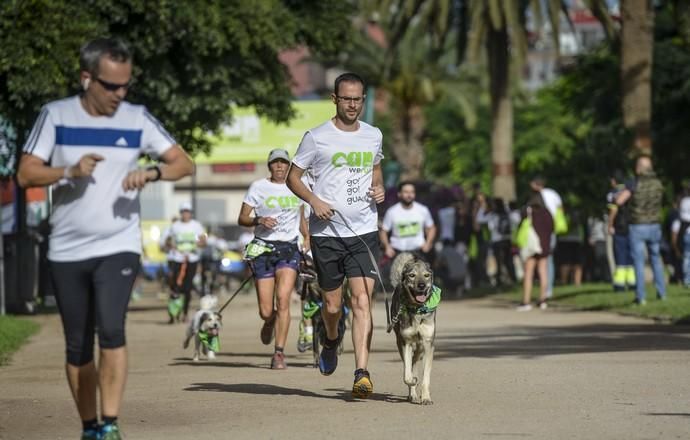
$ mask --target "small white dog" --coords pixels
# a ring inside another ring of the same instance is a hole
[[[186,338],[183,345],[184,349],[188,348],[191,338],[194,337],[195,341],[195,345],[193,361],[198,361],[201,353],[205,355],[208,360],[215,360],[215,353],[220,349],[219,334],[222,324],[221,315],[212,309],[217,306],[218,298],[210,294],[201,298],[200,309],[195,314],[193,318],[190,322],[186,332]]]

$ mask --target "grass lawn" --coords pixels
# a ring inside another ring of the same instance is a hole
[[[567,306],[582,310],[596,311],[600,310],[663,320],[675,323],[690,324],[690,290],[675,285],[667,286],[667,301],[657,301],[652,284],[647,286],[647,304],[643,306],[633,305],[634,291],[630,290],[626,292],[614,292],[610,284],[599,284],[584,284],[578,287],[572,286],[555,286],[554,291],[554,296],[549,302],[555,306]],[[521,301],[522,295],[521,290],[516,289],[499,296],[517,303]],[[538,299],[539,286],[535,285],[532,296],[534,302]]]
[[[11,354],[19,349],[24,342],[32,335],[37,332],[39,328],[39,324],[27,319],[18,318],[13,316],[0,316],[0,366],[7,364],[9,362]]]

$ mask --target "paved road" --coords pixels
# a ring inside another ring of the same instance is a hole
[[[253,298],[241,295],[224,314],[221,353],[216,362],[191,363],[191,350],[182,350],[183,326],[167,326],[161,303],[152,298],[135,303],[129,316],[130,374],[121,421],[128,439],[354,439],[358,438],[475,439],[529,438],[536,439],[690,439],[690,329],[655,324],[648,321],[602,313],[555,311],[514,312],[508,305],[487,299],[443,302],[439,310],[436,358],[432,376],[432,407],[407,404],[401,366],[392,336],[384,331],[385,316],[382,304],[376,304],[374,346],[370,367],[376,394],[369,401],[353,401],[350,396],[354,358],[349,343],[334,376],[324,378],[311,368],[311,353],[300,355],[294,347],[296,325],[292,326],[288,350],[289,369],[282,372],[269,370],[270,349],[258,341],[259,323]],[[0,439],[78,439],[79,424],[63,374],[63,342],[58,316],[46,315],[35,318],[43,324],[42,332],[15,356],[11,365],[0,368]]]

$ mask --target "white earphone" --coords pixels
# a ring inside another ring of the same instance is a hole
[[[87,78],[83,80],[82,85],[84,91],[88,90],[90,83],[90,78]]]

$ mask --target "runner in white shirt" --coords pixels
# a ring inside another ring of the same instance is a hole
[[[437,230],[430,212],[426,206],[415,201],[416,195],[416,188],[412,182],[401,182],[398,186],[398,197],[400,201],[388,209],[383,219],[379,235],[382,244],[386,255],[390,258],[401,252],[414,252],[419,253],[421,257],[428,261],[430,256]]]
[[[179,208],[180,218],[167,229],[162,237],[167,252],[170,270],[171,299],[175,301],[179,296],[183,298],[182,302],[181,315],[169,312],[169,323],[172,324],[176,319],[185,322],[187,318],[194,276],[196,275],[200,258],[200,249],[206,246],[206,234],[202,225],[193,218],[192,205],[188,202],[182,202]]]
[[[53,197],[49,259],[66,341],[66,371],[69,384],[83,424],[82,439],[100,438],[105,435],[113,439],[120,439],[117,421],[127,374],[127,356],[124,325],[128,301],[138,269],[141,247],[141,235],[139,223],[139,191],[149,182],[159,180],[177,180],[193,172],[193,163],[176,142],[144,107],[123,102],[131,81],[132,63],[128,48],[120,40],[99,38],[88,43],[80,51],[80,77],[83,93],[77,96],[49,103],[43,108],[25,145],[18,171],[18,181],[23,187],[52,185]],[[141,169],[137,165],[141,152],[161,158],[166,165]],[[96,324],[99,338],[100,358],[97,370],[93,350]],[[100,388],[103,426],[98,426],[97,393]]]
[[[336,117],[306,133],[293,160],[287,183],[292,191],[311,205],[310,229],[312,250],[319,283],[325,292],[325,307],[321,308],[326,330],[326,339],[319,360],[319,369],[323,375],[331,375],[337,367],[337,347],[342,337],[338,330],[342,299],[342,282],[347,275],[352,297],[353,321],[353,340],[356,368],[352,396],[366,398],[372,393],[373,387],[367,368],[372,331],[371,301],[377,270],[368,252],[378,252],[377,219],[376,204],[384,201],[383,177],[380,164],[382,157],[382,135],[379,129],[358,120],[363,108],[365,98],[363,81],[357,74],[347,73],[336,78],[332,100],[336,107]],[[300,179],[307,168],[312,170],[314,181],[313,191],[306,187]]]
[[[557,211],[562,208],[562,200],[559,194],[553,189],[545,187],[546,181],[544,177],[538,176],[532,179],[530,183],[531,189],[537,192],[539,192],[546,208],[555,222]],[[548,277],[547,293],[546,294],[547,298],[551,298],[553,294],[553,289],[555,274],[553,251],[556,245],[556,236],[554,231],[551,237],[550,243],[551,251],[548,255],[547,263]]]
[[[285,184],[290,162],[288,151],[281,149],[273,149],[268,156],[268,166],[271,177],[258,180],[252,183],[245,197],[238,220],[241,226],[255,226],[255,243],[262,247],[271,247],[273,251],[253,257],[252,263],[259,306],[259,313],[264,322],[260,333],[262,342],[267,346],[272,340],[275,331],[275,344],[271,364],[272,369],[283,369],[287,367],[284,354],[284,349],[287,339],[290,321],[290,296],[294,289],[298,271],[300,258],[298,246],[300,231],[307,237],[306,224],[303,214],[303,203]],[[305,238],[305,246],[309,247],[309,239]],[[247,252],[251,254],[252,242]]]

